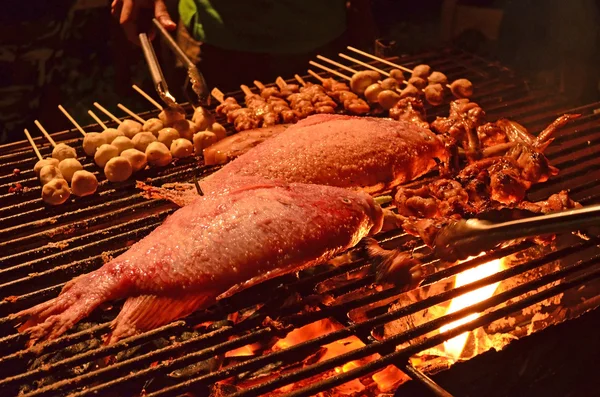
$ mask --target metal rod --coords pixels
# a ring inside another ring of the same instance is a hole
[[[445,390],[425,374],[417,369],[407,362],[407,363],[398,366],[414,380],[419,382],[427,387],[435,396],[440,397],[453,397],[450,393]]]

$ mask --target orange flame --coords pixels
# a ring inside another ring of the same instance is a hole
[[[459,287],[476,281],[494,274],[504,269],[503,261],[500,259],[496,259],[460,273],[455,277],[455,287]],[[471,306],[494,295],[499,283],[494,284],[483,287],[462,295],[452,300],[447,310],[447,314],[456,312],[461,309]],[[453,360],[458,360],[461,356],[466,344],[470,332],[465,332],[445,342],[444,343],[444,350]],[[470,315],[444,326],[440,327],[440,333],[442,333],[472,321],[479,317],[480,313],[474,313]],[[467,260],[473,259],[469,257]]]

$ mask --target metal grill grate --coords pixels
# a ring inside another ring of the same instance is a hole
[[[600,250],[595,239],[566,244],[547,254],[468,285],[443,292],[395,310],[390,304],[403,292],[395,288],[377,290],[371,287],[374,280],[369,263],[359,259],[336,267],[326,265],[271,280],[222,302],[215,308],[105,347],[101,339],[121,305],[97,311],[69,334],[33,348],[26,348],[26,338],[15,331],[7,316],[57,295],[65,282],[78,275],[99,268],[107,255],[117,256],[160,224],[175,207],[162,201],[148,201],[139,196],[133,181],[114,184],[104,181],[98,168],[78,150],[84,168],[97,174],[100,182],[99,193],[55,208],[46,208],[39,198],[40,189],[32,169],[37,159],[25,141],[0,146],[0,298],[0,395],[44,396],[137,395],[144,389],[148,396],[167,396],[184,394],[205,395],[214,382],[270,368],[275,374],[284,366],[301,361],[321,346],[351,336],[358,336],[366,346],[331,359],[295,369],[236,392],[235,396],[260,394],[334,370],[339,365],[379,352],[381,357],[353,370],[310,383],[291,395],[312,395],[393,364],[441,395],[445,392],[408,363],[408,357],[463,332],[483,326],[540,301],[598,279],[600,275]],[[477,89],[473,100],[481,105],[491,120],[505,115],[537,132],[558,115],[568,111],[569,102],[545,89],[530,89],[501,66],[456,50],[442,50],[401,58],[398,62],[409,67],[425,62],[451,78],[468,77]],[[599,201],[600,158],[594,155],[600,142],[600,116],[595,113],[600,104],[590,104],[577,109],[583,116],[563,129],[547,152],[550,161],[562,171],[557,177],[532,189],[529,197],[535,201],[569,188],[573,198],[588,205]],[[469,308],[441,317],[388,338],[373,337],[381,326],[446,301],[471,290],[535,270],[559,260],[565,264],[560,269],[517,286]],[[343,328],[283,350],[257,356],[229,366],[221,366],[216,357],[248,344],[266,341],[291,329],[330,317],[342,324]],[[214,170],[186,160],[160,170],[148,170],[137,177],[155,184],[187,180],[194,174],[201,176]],[[438,271],[424,282],[428,286],[489,260],[529,249],[531,245],[524,243]],[[472,312],[486,312],[477,320],[433,337],[422,339],[425,334]],[[385,246],[411,246],[416,240],[397,230],[379,237]],[[264,305],[256,313],[238,324],[226,320],[229,314],[248,309],[259,303]],[[316,311],[305,312],[305,302],[316,293],[332,298]],[[54,140],[82,144],[77,131],[73,130],[53,134]],[[431,119],[448,113],[447,104],[428,111]],[[504,305],[509,299],[545,287],[522,300]],[[17,181],[29,191],[6,193]],[[37,137],[43,156],[51,153],[50,146]],[[359,322],[347,313],[361,310],[365,315]],[[394,349],[403,342],[413,342],[408,348]],[[86,126],[86,131],[99,130],[98,125]],[[277,324],[264,321],[269,318],[278,319]],[[292,302],[284,307],[279,303],[287,300]]]

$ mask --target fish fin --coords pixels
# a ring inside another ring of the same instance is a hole
[[[421,261],[415,257],[411,253],[399,250],[386,250],[379,246],[376,240],[371,238],[367,238],[362,240],[366,249],[366,253],[372,264],[375,269],[376,281],[390,283],[403,287],[413,288],[419,285],[425,276]]]
[[[107,300],[106,296],[103,292],[91,289],[87,277],[94,273],[90,273],[71,280],[65,285],[58,297],[12,315],[11,320],[22,323],[18,328],[20,332],[24,332],[30,335],[29,347],[39,340],[55,339],[67,331],[78,322],[89,315],[94,309]]]
[[[186,316],[203,307],[206,307],[214,302],[214,294],[208,293],[200,294],[186,294],[174,297],[151,295],[144,295],[128,298],[119,314],[112,322],[111,327],[113,330],[108,339],[108,344],[112,344],[121,339],[167,324],[172,321]]]

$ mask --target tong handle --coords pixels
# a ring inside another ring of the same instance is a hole
[[[191,67],[195,67],[195,65],[177,44],[173,38],[155,17],[152,21],[154,25],[158,30],[162,37],[166,42],[169,47],[184,64],[187,68]]]
[[[515,239],[550,234],[570,232],[593,226],[600,225],[600,204],[581,208],[512,221],[494,224],[476,219],[464,220],[453,223],[441,230],[435,240],[434,251],[439,257],[450,261],[461,260],[466,258],[497,247],[501,243]]]
[[[166,82],[161,68],[159,64],[153,47],[146,33],[140,33],[139,37],[144,55],[146,59],[152,79],[157,90],[161,90],[164,92],[168,92],[168,87]]]

